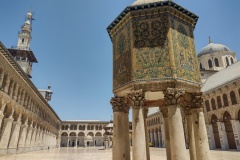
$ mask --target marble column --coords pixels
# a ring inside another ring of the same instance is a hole
[[[17,120],[13,122],[11,133],[11,135],[8,148],[8,153],[12,154],[15,153],[16,153],[17,147],[19,136],[21,123],[21,119],[22,115],[20,114]]]
[[[32,136],[33,128],[31,123],[29,126],[28,126],[26,139],[25,144],[25,149],[28,150],[29,150],[30,145]]]
[[[148,154],[147,147],[148,144],[146,144],[147,140],[146,139],[146,133],[144,115],[144,109],[143,104],[145,99],[142,90],[137,90],[139,91],[133,91],[129,94],[128,95],[129,100],[131,101],[132,107],[132,154],[133,160],[149,160],[150,158]]]
[[[239,138],[240,136],[240,127],[239,129],[240,125],[238,120],[230,120],[230,121],[232,125],[234,135],[235,141],[237,148],[237,150],[240,150]]]
[[[229,149],[229,146],[226,133],[225,128],[225,127],[224,123],[218,121],[217,123],[219,134],[221,146],[221,148],[225,150]]]
[[[159,130],[158,133],[157,132],[159,139],[158,140],[159,146],[157,147],[162,147],[162,143],[161,138],[162,140],[161,133]]]
[[[185,115],[187,123],[187,130],[188,138],[189,146],[189,150],[190,160],[197,160],[196,154],[195,141],[194,128],[192,119],[192,115],[191,110],[185,110]]]
[[[169,126],[169,130],[171,139],[170,144],[171,142],[171,151],[175,151],[173,152],[171,152],[171,156],[172,160],[188,160],[187,155],[185,143],[185,138],[184,134],[182,118],[180,106],[180,103],[182,99],[182,96],[185,92],[182,90],[175,88],[167,88],[164,92],[164,97],[165,103],[168,108]]]
[[[129,108],[127,104],[125,102],[125,98],[121,97],[114,97],[116,98],[112,98],[110,102],[112,106],[114,115],[113,124],[113,144],[112,159],[115,160],[130,160],[130,150],[129,135],[129,131],[128,116]]]
[[[27,124],[27,120],[21,125],[20,130],[19,137],[18,146],[18,150],[19,152],[23,152],[25,145],[27,135],[27,131],[28,125]]]
[[[205,122],[203,110],[202,106],[201,108],[197,108],[192,110],[193,115],[193,119],[195,139],[196,151],[198,160],[210,160],[211,158],[209,148],[208,139]]]
[[[1,154],[5,154],[7,153],[7,149],[10,137],[12,127],[13,121],[13,119],[11,115],[9,118],[4,118],[3,121],[3,125],[1,129],[2,130],[1,134],[0,145],[0,156]]]
[[[150,156],[149,143],[148,135],[147,126],[147,122],[146,118],[147,120],[148,108],[144,107],[143,110],[144,125],[145,131],[146,148],[147,160],[150,160]]]
[[[32,130],[32,137],[30,141],[31,150],[34,150],[35,145],[36,135],[37,130],[36,125]]]
[[[162,108],[160,108],[160,110],[163,116],[164,122],[164,127],[162,127],[164,131],[163,134],[165,138],[163,139],[165,139],[164,144],[166,148],[166,150],[167,160],[171,160],[171,142],[169,130],[169,126],[168,115],[168,108],[166,107]]]

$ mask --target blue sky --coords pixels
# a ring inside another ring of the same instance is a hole
[[[110,120],[112,114],[112,110],[109,101],[112,96],[112,45],[109,37],[106,28],[126,6],[130,5],[135,0],[93,0],[89,1],[77,0],[26,0],[22,1],[18,0],[1,0],[0,11],[0,17],[1,21],[0,28],[0,39],[7,48],[17,44],[17,34],[25,20],[25,16],[31,6],[35,14],[35,19],[33,26],[31,48],[40,63],[34,64],[33,69],[32,80],[38,88],[45,89],[49,83],[52,85],[53,96],[50,104],[62,120],[92,120]],[[194,31],[196,47],[198,53],[208,42],[208,37],[211,36],[213,43],[219,43],[227,45],[231,50],[236,52],[239,60],[240,48],[240,21],[238,16],[240,15],[240,0],[234,0],[229,1],[223,0],[204,0],[198,1],[194,0],[175,0],[175,2],[194,13],[200,17]]]

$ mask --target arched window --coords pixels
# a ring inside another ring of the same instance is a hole
[[[77,125],[74,125],[74,130],[77,130]]]
[[[224,105],[225,107],[229,106],[227,96],[226,94],[223,94],[223,99]]]
[[[217,58],[214,59],[215,65],[217,67],[219,67],[219,62]]]
[[[201,62],[200,64],[200,69],[203,69]]]
[[[212,68],[212,61],[209,59],[208,61],[209,69]]]
[[[95,130],[98,130],[98,126],[97,127],[96,125]]]
[[[212,109],[215,110],[216,110],[216,106],[215,99],[212,98],[211,101]]]
[[[85,126],[84,124],[82,130],[85,130]]]
[[[210,111],[210,107],[209,102],[207,99],[205,102],[206,110],[209,111]]]
[[[88,124],[87,129],[88,130],[90,130],[90,126]]]
[[[82,125],[79,125],[79,130],[82,130]]]
[[[62,130],[64,130],[64,128],[66,127],[62,126]]]
[[[231,56],[231,60],[230,58],[231,62],[232,65],[234,62],[233,58]]]
[[[217,102],[218,108],[222,108],[221,97],[219,96],[217,96]]]
[[[94,130],[94,126],[92,124],[91,129],[92,130]]]
[[[227,57],[226,58],[226,63],[228,67],[229,65],[229,61]]]
[[[232,105],[233,105],[237,104],[236,95],[235,97],[235,92],[233,91],[231,91],[230,94]]]

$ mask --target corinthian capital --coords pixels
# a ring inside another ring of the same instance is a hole
[[[144,99],[145,101],[144,95],[144,91],[143,93],[142,89],[140,90],[134,90],[127,94],[126,96],[132,105],[132,107],[138,107],[138,108],[143,106],[144,104]]]
[[[129,106],[128,106],[124,97],[114,97],[110,100],[110,104],[112,105],[113,112],[120,112],[129,113]]]
[[[166,106],[171,105],[178,105],[176,104],[180,105],[181,104],[182,96],[184,95],[185,91],[181,89],[173,88],[167,88],[167,89],[162,92],[164,92],[164,96],[165,104]]]
[[[183,107],[186,108],[202,108],[203,106],[203,97],[202,92],[197,92],[195,93],[188,93],[183,96]]]

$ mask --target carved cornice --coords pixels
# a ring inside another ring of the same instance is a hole
[[[133,108],[139,108],[144,106],[145,96],[144,98],[144,93],[142,89],[138,90],[134,90],[127,94],[126,97],[129,101]]]
[[[166,106],[173,105],[181,105],[182,101],[182,98],[185,93],[185,90],[181,89],[173,88],[167,88],[167,89],[163,91],[164,95],[165,104]]]
[[[126,99],[123,97],[114,97],[110,100],[110,104],[112,105],[113,112],[120,112],[129,113],[129,107],[127,103],[126,104]]]

